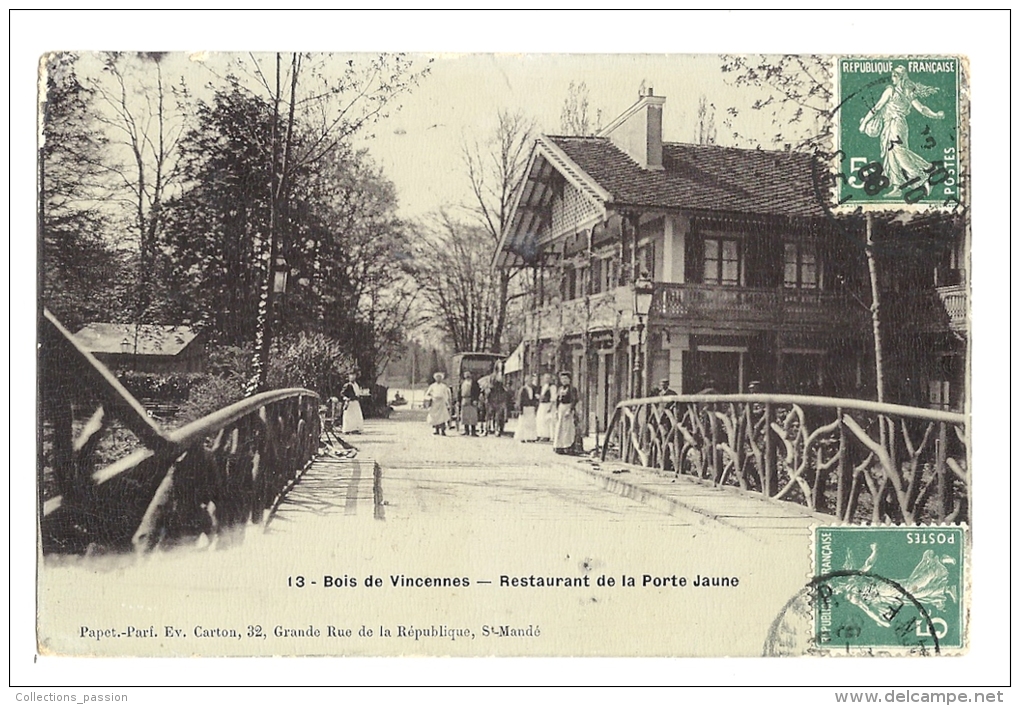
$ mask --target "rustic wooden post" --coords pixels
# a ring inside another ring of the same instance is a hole
[[[952,478],[947,467],[947,422],[939,422],[939,431],[936,443],[936,456],[935,471],[937,482],[938,503],[939,521],[946,521],[953,511],[952,484]]]
[[[764,411],[765,417],[764,432],[765,436],[764,467],[764,476],[762,480],[762,492],[767,497],[771,497],[778,491],[778,477],[776,465],[776,451],[773,433],[771,426],[773,415],[773,406],[772,402],[766,402]]]
[[[719,442],[718,437],[718,420],[715,414],[715,405],[712,404],[708,412],[710,416],[710,424],[711,442],[710,455],[713,479],[713,483],[718,483],[721,475],[721,469],[718,445]]]
[[[843,418],[843,412],[842,408],[837,408],[838,436],[837,487],[836,510],[836,516],[844,520],[848,519],[848,504],[850,492],[852,465],[848,459],[849,450],[847,443],[846,430]]]

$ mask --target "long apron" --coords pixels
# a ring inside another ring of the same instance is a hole
[[[476,405],[470,402],[463,402],[461,410],[461,424],[464,426],[476,426],[479,422],[479,413]]]
[[[555,432],[553,438],[553,445],[554,449],[569,449],[574,446],[576,435],[576,427],[573,414],[574,404],[559,404],[556,411],[556,421]]]
[[[525,406],[517,420],[517,426],[514,436],[515,440],[524,442],[529,441],[535,441],[537,438],[537,420],[536,409],[532,406]]]
[[[343,412],[342,427],[342,433],[359,433],[363,431],[364,421],[361,406],[359,400],[348,400]]]

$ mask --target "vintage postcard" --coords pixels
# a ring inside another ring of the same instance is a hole
[[[68,51],[45,54],[39,64],[39,384],[37,643],[42,656],[349,656],[946,657],[970,650],[972,527],[985,523],[972,502],[969,119],[969,60],[957,55],[893,55],[157,53]]]

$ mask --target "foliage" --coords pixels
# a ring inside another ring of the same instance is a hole
[[[180,426],[203,417],[238,401],[244,397],[243,388],[239,379],[232,377],[222,377],[211,375],[201,380],[191,388],[187,399],[180,407],[175,419],[176,424]]]
[[[256,306],[262,271],[258,257],[259,237],[268,227],[269,172],[262,145],[268,141],[271,118],[265,105],[236,88],[216,93],[210,104],[199,104],[195,124],[181,140],[182,168],[188,180],[184,193],[168,201],[164,245],[167,266],[164,275],[169,283],[166,307],[172,318],[189,320],[212,331],[221,343],[238,346],[254,340]]]
[[[396,217],[396,190],[364,152],[353,151],[350,139],[393,111],[428,71],[402,55],[356,56],[346,60],[327,54],[222,55],[190,65],[213,76],[205,92],[193,95],[190,74],[174,78],[182,57],[154,53],[110,53],[81,56],[66,54],[47,57],[47,96],[43,126],[41,223],[44,301],[72,327],[91,321],[189,324],[206,333],[211,342],[258,359],[257,332],[272,328],[275,336],[286,338],[316,331],[336,341],[369,379],[406,337],[417,289],[409,275],[408,227]],[[269,266],[274,254],[287,262],[290,278],[286,293],[268,309]],[[255,373],[254,359],[216,375],[230,380]],[[160,385],[148,380],[143,395]]]
[[[274,388],[295,387],[304,387],[317,392],[323,397],[338,395],[348,373],[357,370],[355,359],[345,351],[345,346],[338,340],[321,333],[306,333],[302,332],[293,337],[280,341],[272,356],[269,377],[270,386]]]
[[[114,320],[113,313],[123,310],[121,284],[124,261],[103,237],[107,219],[99,203],[101,191],[101,165],[107,142],[92,115],[94,96],[80,81],[75,69],[76,56],[72,54],[52,54],[45,58],[46,93],[43,104],[42,139],[40,150],[40,180],[41,294],[44,303],[72,330],[89,321]]]
[[[284,253],[296,285],[288,296],[288,314],[284,323],[289,331],[318,329],[345,342],[348,352],[355,357],[365,378],[370,380],[402,343],[412,322],[412,306],[418,294],[412,275],[410,229],[396,216],[396,189],[370,161],[366,153],[346,151],[331,162],[324,164],[308,180],[301,193],[302,202],[316,214],[303,230],[286,239]]]
[[[139,399],[150,399],[162,402],[182,402],[188,399],[192,389],[206,381],[209,376],[207,373],[155,373],[136,371],[124,371],[118,375],[119,380],[132,395]]]

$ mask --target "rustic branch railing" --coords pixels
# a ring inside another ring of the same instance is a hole
[[[39,494],[42,546],[44,553],[79,553],[101,551],[145,550],[205,536],[227,542],[244,535],[227,531],[252,522],[260,524],[288,485],[311,460],[317,449],[319,436],[318,396],[312,391],[297,388],[272,391],[245,399],[171,432],[160,429],[106,367],[79,346],[74,337],[47,311],[40,326],[40,375]],[[104,441],[130,431],[137,440],[136,448],[115,459],[103,458]]]
[[[734,486],[769,498],[793,502],[847,522],[881,524],[964,523],[969,521],[971,480],[968,459],[968,428],[966,415],[848,399],[779,395],[683,395],[626,400],[616,407],[602,454],[604,460],[611,453],[624,462],[692,476],[714,484]]]

